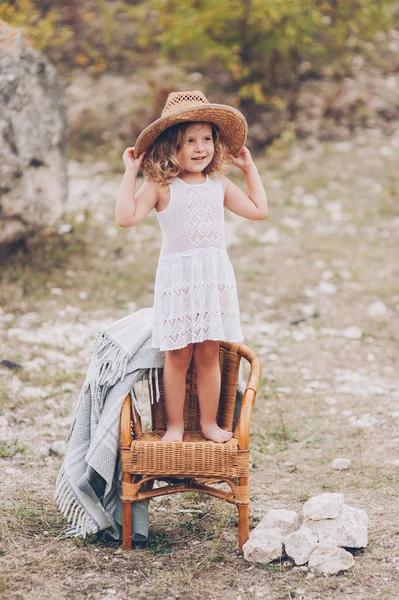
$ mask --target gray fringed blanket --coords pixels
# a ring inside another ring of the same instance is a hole
[[[72,426],[68,437],[69,443],[67,452],[57,479],[55,498],[61,512],[67,518],[70,525],[66,535],[73,536],[84,536],[107,529],[114,538],[121,539],[121,513],[120,486],[121,476],[119,446],[120,424],[120,410],[127,394],[131,393],[133,403],[140,414],[140,405],[134,387],[137,382],[141,382],[141,395],[143,399],[143,385],[145,380],[152,381],[152,369],[164,368],[165,353],[151,346],[153,308],[143,308],[101,330],[96,338],[88,371],[75,411]],[[138,541],[147,538],[147,503],[135,503],[133,509],[133,540]],[[149,385],[151,403],[159,399],[159,390]],[[243,385],[240,381],[237,397],[237,409],[241,404]]]

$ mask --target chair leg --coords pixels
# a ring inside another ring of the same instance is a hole
[[[122,542],[124,550],[132,550],[132,516],[133,502],[122,502]]]
[[[243,546],[249,537],[249,505],[238,505],[239,521],[239,529],[238,533],[239,539],[239,553],[242,554],[243,552]]]

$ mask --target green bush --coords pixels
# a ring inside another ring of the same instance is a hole
[[[279,86],[296,87],[305,71],[316,77],[325,66],[333,62],[345,68],[349,58],[379,31],[386,30],[394,26],[399,4],[391,0],[205,0],[70,0],[66,3],[59,0],[10,0],[0,5],[0,18],[24,29],[27,39],[38,48],[44,50],[60,68],[77,66],[93,73],[109,70],[129,74],[137,67],[151,65],[155,58],[160,57],[183,65],[192,70],[200,70],[219,87],[231,93],[237,105],[256,106],[268,106],[278,110],[285,107],[275,90]]]
[[[150,0],[130,9],[130,13],[140,24],[137,42],[145,52],[156,44],[165,57],[227,78],[238,92],[238,100],[249,100],[263,106],[279,100],[273,98],[273,90],[278,86],[295,86],[300,78],[300,65],[308,60],[310,69],[315,75],[321,67],[338,58],[344,59],[378,32],[393,27],[397,5],[391,0],[339,0],[324,1],[296,0],[195,0]]]

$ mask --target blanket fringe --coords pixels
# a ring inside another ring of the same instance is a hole
[[[102,408],[108,388],[121,379],[126,375],[127,368],[130,357],[126,350],[110,337],[108,333],[104,331],[100,331],[97,336],[94,343],[92,353],[97,358],[97,367],[94,385],[95,393],[100,395],[100,407]]]
[[[54,498],[60,511],[68,521],[69,525],[64,537],[72,537],[81,536],[85,537],[89,534],[98,532],[98,526],[80,504],[78,500],[68,486],[64,471],[62,469],[58,476],[56,484],[56,489]]]

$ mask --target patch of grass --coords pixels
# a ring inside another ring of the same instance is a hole
[[[159,530],[161,531],[152,531],[147,542],[146,547],[147,550],[155,554],[169,554],[171,553],[176,542],[174,541],[172,536],[168,532]]]
[[[27,507],[23,502],[17,506],[15,510],[15,514],[25,520],[30,520],[28,519],[36,518],[40,513],[40,511],[36,508],[31,508]]]
[[[285,425],[284,422],[279,425],[272,431],[270,432],[270,436],[275,440],[281,442],[294,442],[298,441],[297,436],[295,430]]]
[[[26,450],[26,446],[20,443],[17,437],[12,443],[5,442],[0,440],[0,458],[10,458],[17,454],[24,454]]]
[[[2,541],[2,546],[7,550],[10,540],[25,537],[31,538],[45,535],[46,540],[59,535],[65,527],[65,520],[60,514],[53,503],[49,503],[40,498],[36,498],[33,490],[25,490],[14,503],[6,507],[2,507],[0,514],[0,538]]]

